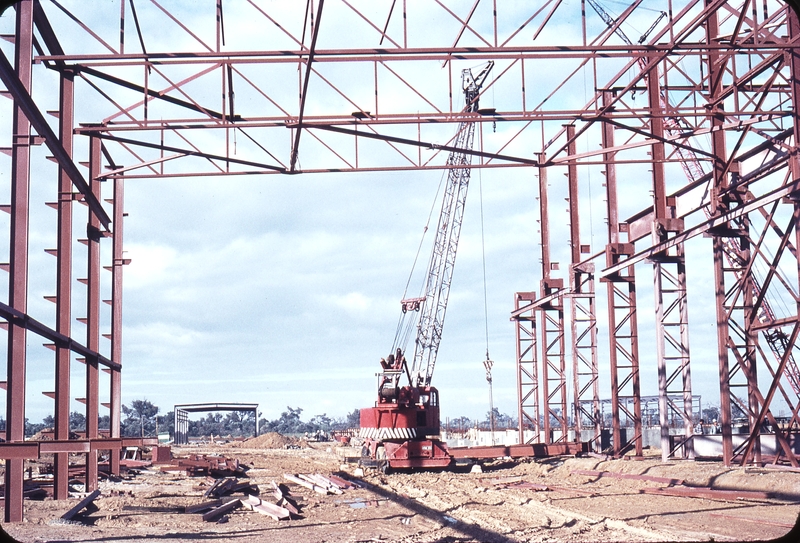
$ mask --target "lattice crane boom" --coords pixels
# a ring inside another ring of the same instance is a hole
[[[414,356],[410,371],[411,385],[417,387],[430,386],[442,333],[462,223],[470,176],[471,155],[457,150],[451,152],[448,158],[448,178],[431,255],[426,275],[425,297],[421,302]],[[480,90],[494,64],[491,60],[475,77],[470,69],[462,70],[462,85],[466,100],[465,113],[477,115]],[[456,149],[472,150],[474,135],[474,120],[468,119],[460,122],[454,145]],[[407,303],[403,300],[404,310]]]

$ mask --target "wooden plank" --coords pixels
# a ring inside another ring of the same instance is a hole
[[[221,505],[209,511],[202,516],[202,519],[207,522],[211,522],[216,520],[225,514],[233,510],[241,505],[241,500],[235,499]]]
[[[100,490],[96,490],[88,495],[75,506],[64,514],[61,518],[65,520],[70,520],[78,513],[85,508],[97,498],[101,494]]]

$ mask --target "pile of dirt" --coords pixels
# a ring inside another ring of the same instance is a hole
[[[236,447],[252,449],[280,449],[298,447],[304,447],[307,445],[304,440],[295,437],[285,436],[276,432],[270,432],[256,437],[241,441],[232,442],[228,444],[231,447]]]
[[[49,441],[53,440],[53,434],[54,430],[51,428],[45,428],[27,439],[31,441]]]

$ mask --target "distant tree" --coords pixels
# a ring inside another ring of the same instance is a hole
[[[50,428],[54,428],[55,426],[55,421],[53,416],[52,415],[48,415],[43,418],[42,423],[45,427]]]
[[[357,408],[343,417],[338,417],[331,422],[331,430],[339,430],[339,431],[351,429],[358,429],[360,426],[360,409]]]
[[[324,412],[322,415],[317,415],[311,418],[308,424],[314,432],[315,431],[329,432],[332,430],[333,422],[331,418],[327,416]]]
[[[732,419],[743,418],[747,417],[746,413],[735,403],[731,401],[731,413]]]
[[[357,408],[352,412],[348,414],[346,418],[349,428],[360,428],[360,422],[361,410]]]
[[[710,423],[716,420],[720,420],[720,412],[718,406],[712,404],[701,410],[703,419],[706,423]]]
[[[282,413],[280,418],[269,422],[265,425],[265,430],[276,432],[283,434],[302,433],[306,432],[310,430],[310,426],[300,420],[300,415],[304,409],[300,408],[294,408],[287,406],[287,410]]]
[[[108,415],[98,416],[98,428],[106,430],[109,430],[111,425],[110,420],[110,416]]]
[[[449,420],[448,426],[448,430],[452,432],[464,432],[473,427],[475,423],[472,420],[465,416],[462,416],[457,418]]]
[[[42,423],[30,423],[28,418],[25,418],[24,431],[25,436],[32,436],[46,428],[46,426]]]
[[[174,411],[170,411],[162,416],[158,416],[158,425],[160,433],[168,433],[172,437],[174,437]]]
[[[129,437],[151,435],[155,433],[155,418],[159,410],[159,408],[146,399],[132,401],[130,407],[126,405],[122,405],[122,412],[126,418],[122,422],[122,434]]]
[[[86,421],[85,416],[81,413],[76,411],[72,411],[69,416],[69,425],[70,431],[85,431],[86,425]]]
[[[516,427],[516,418],[500,412],[496,407],[491,411],[487,411],[484,426],[489,429],[491,422],[491,417],[493,411],[494,414],[494,429],[504,429]]]

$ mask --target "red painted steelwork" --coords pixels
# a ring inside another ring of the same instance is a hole
[[[583,452],[588,452],[588,443],[581,443],[568,442],[564,443],[540,443],[496,446],[464,447],[448,448],[452,458],[496,458],[507,457],[514,458],[537,457],[546,457],[568,455],[573,456]]]

